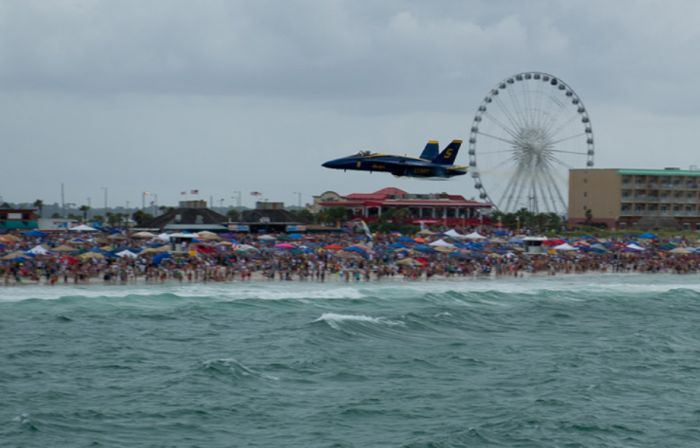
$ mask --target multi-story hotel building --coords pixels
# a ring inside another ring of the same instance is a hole
[[[672,227],[696,230],[700,230],[700,170],[681,170],[677,168],[668,168],[661,170],[637,169],[571,169],[569,176],[569,191],[568,218],[570,224],[590,223],[604,224],[611,228],[639,227],[648,228]]]

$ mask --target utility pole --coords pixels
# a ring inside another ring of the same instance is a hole
[[[150,194],[149,193],[144,191],[143,193],[142,191],[142,207],[141,207],[144,212],[145,210],[145,201],[146,195]]]
[[[298,198],[298,207],[301,208],[302,206],[302,193],[300,192],[294,192],[294,194],[296,194]]]
[[[240,209],[241,207],[242,199],[242,195],[241,191],[234,191],[235,194],[236,192],[237,204],[237,208]]]

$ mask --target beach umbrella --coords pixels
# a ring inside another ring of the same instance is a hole
[[[84,260],[93,259],[105,259],[104,255],[96,252],[87,252],[80,255],[79,254],[79,258]]]
[[[93,227],[83,224],[76,226],[69,229],[70,231],[81,232],[97,232],[98,230]]]
[[[436,251],[444,253],[448,253],[453,252],[457,250],[454,246],[450,247],[446,246],[438,246],[434,248]]]
[[[427,245],[423,244],[419,244],[415,246],[414,245],[413,250],[420,252],[432,252],[434,249],[431,247]]]
[[[163,260],[171,258],[173,256],[169,253],[161,253],[157,254],[153,257],[152,262],[156,266],[160,264]]]
[[[288,237],[291,240],[298,240],[303,238],[304,237],[300,234],[298,233],[291,233],[293,234],[289,234]]]
[[[220,240],[221,238],[216,234],[212,232],[208,231],[201,231],[196,234],[198,240],[207,241]]]
[[[563,243],[553,247],[554,250],[559,251],[574,251],[578,250],[577,248],[567,243]]]
[[[635,251],[644,251],[645,249],[637,244],[635,243],[630,243],[625,246],[628,249]]]
[[[435,234],[435,232],[431,231],[428,229],[423,229],[416,233],[424,236],[429,236]]]
[[[472,240],[481,240],[487,238],[477,232],[473,232],[464,236],[465,239]]]
[[[361,254],[359,255],[367,256],[367,250],[366,250],[358,245],[353,245],[355,246],[350,246],[344,249],[343,250],[347,252],[353,252]]]
[[[273,236],[268,234],[266,234],[258,236],[258,239],[264,241],[272,241],[276,239],[277,238]]]
[[[77,249],[71,246],[67,245],[64,244],[52,249],[55,252],[72,252],[77,250]]]
[[[139,253],[139,255],[155,254],[169,252],[170,248],[167,244],[162,246],[156,247],[151,247],[146,249]]]
[[[126,236],[123,235],[118,233],[114,233],[116,234],[109,235],[107,238],[107,240],[114,241],[121,241],[126,240]]]
[[[293,248],[297,247],[292,244],[284,242],[280,243],[278,243],[274,245],[275,248],[288,250],[289,249],[295,249]]]
[[[427,240],[425,238],[419,237],[417,237],[413,239],[416,243],[420,243],[423,244],[427,243]]]
[[[416,260],[410,257],[408,257],[400,260],[396,262],[397,265],[408,266],[417,266],[421,264],[416,261]]]
[[[26,232],[22,235],[26,236],[24,237],[41,238],[47,236],[47,234],[38,230],[33,230]]]
[[[640,234],[638,238],[645,239],[656,239],[657,237],[657,235],[651,232],[646,232],[644,233]]]
[[[398,243],[415,243],[415,241],[413,238],[406,236],[402,236],[394,240]]]
[[[5,255],[2,258],[2,260],[15,260],[19,258],[24,258],[25,254],[24,252],[20,251],[16,251]]]
[[[242,244],[234,246],[233,245],[233,250],[236,252],[244,253],[249,252],[255,251],[255,252],[259,251],[259,249],[251,245],[247,244]]]
[[[0,235],[0,241],[4,242],[9,243],[17,242],[21,240],[20,238],[10,234],[5,234],[7,235]]]
[[[338,251],[343,249],[343,247],[337,244],[331,244],[324,246],[324,249],[334,251]]]
[[[677,247],[669,251],[669,253],[676,254],[689,254],[693,253],[692,251],[687,248],[683,247]]]

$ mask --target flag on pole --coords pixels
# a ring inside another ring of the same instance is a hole
[[[187,191],[181,191],[180,195],[181,194],[182,195],[186,195],[187,193]]]
[[[198,189],[194,189],[190,191],[190,194],[196,195],[199,194],[199,190]]]
[[[253,191],[249,193],[251,194],[249,195],[254,196],[262,196],[262,193],[258,191]]]

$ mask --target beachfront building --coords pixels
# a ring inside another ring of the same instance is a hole
[[[385,188],[372,193],[353,193],[346,196],[341,196],[334,192],[326,192],[319,196],[314,198],[314,206],[321,210],[333,208],[346,208],[349,218],[361,218],[369,222],[377,221],[388,214],[396,216],[396,213],[389,213],[395,210],[404,210],[400,221],[407,223],[418,224],[422,222],[430,224],[443,224],[449,226],[459,226],[478,225],[484,222],[485,213],[490,211],[492,206],[485,203],[465,199],[463,196],[445,193],[421,194],[412,194],[397,188]]]
[[[35,209],[24,208],[20,209],[12,207],[8,203],[0,204],[0,230],[36,229],[38,226],[38,216]]]
[[[569,196],[568,215],[569,223],[573,225],[585,223],[604,225],[610,228],[681,228],[691,230],[700,230],[700,169],[683,170],[676,168],[666,168],[661,170],[643,169],[571,169],[569,177]]]
[[[188,201],[180,201],[179,206],[164,213],[143,224],[138,228],[142,230],[171,231],[179,232],[186,231],[195,232],[202,231],[221,232],[229,230],[224,226],[228,218],[208,208],[207,207],[207,202],[203,200],[190,200]]]

